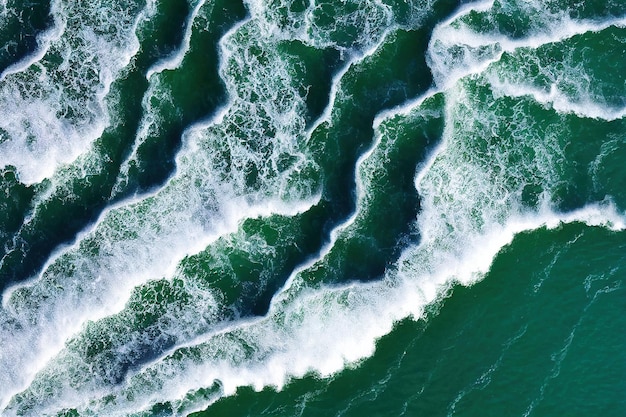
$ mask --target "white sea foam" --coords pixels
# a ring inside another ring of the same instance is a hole
[[[4,351],[2,381],[8,389],[0,401],[4,406],[14,394],[30,385],[30,391],[37,391],[36,373],[45,379],[50,359],[58,355],[64,343],[88,321],[95,321],[122,310],[133,288],[155,278],[174,276],[181,259],[204,249],[222,235],[236,230],[241,220],[274,214],[294,215],[308,208],[320,198],[317,189],[296,176],[303,170],[314,168],[299,147],[297,140],[303,137],[303,100],[294,91],[287,68],[288,62],[278,58],[272,68],[250,68],[248,88],[240,89],[229,78],[234,76],[232,72],[248,66],[244,56],[248,51],[237,43],[238,31],[247,32],[255,28],[242,24],[226,35],[234,38],[226,44],[224,75],[231,91],[231,105],[210,123],[202,123],[186,131],[183,149],[178,156],[176,174],[161,191],[107,210],[90,230],[80,235],[76,242],[53,256],[41,274],[29,283],[19,285],[6,293],[2,339],[13,339]],[[259,165],[257,187],[251,188],[246,184],[245,169],[251,161]],[[234,168],[224,166],[220,154],[225,144]],[[293,159],[291,166],[279,167],[278,160],[287,154]],[[18,373],[12,368],[29,362],[33,367]],[[30,324],[18,330],[9,326],[12,321]],[[245,142],[251,138],[264,145],[254,149]],[[246,98],[253,92],[261,99],[253,103]],[[266,137],[268,127],[274,126],[274,137]],[[242,115],[249,121],[241,126]],[[280,93],[286,99],[275,101]]]
[[[92,231],[78,238],[76,243],[55,256],[35,282],[18,286],[7,292],[4,304],[2,332],[0,338],[4,341],[2,355],[3,371],[1,375],[7,397],[2,398],[3,405],[17,392],[25,388],[61,349],[66,341],[88,321],[96,321],[122,310],[133,288],[155,278],[174,276],[179,262],[191,254],[200,252],[220,236],[235,230],[242,219],[276,214],[294,215],[310,206],[315,201],[287,204],[277,201],[249,206],[244,199],[225,195],[225,188],[221,194],[223,200],[211,202],[212,208],[193,190],[184,195],[162,192],[153,197],[107,211]],[[14,320],[28,325],[18,331],[9,324]]]
[[[247,117],[260,110],[261,122],[276,123],[277,129],[273,142],[273,156],[265,161],[275,164],[276,158],[286,151],[293,155],[296,150],[292,142],[295,135],[302,135],[304,124],[301,120],[302,99],[289,91],[289,76],[281,59],[277,56],[276,65],[270,68],[259,67],[250,77],[245,89],[234,89],[236,82],[228,82],[231,100],[229,105],[216,120],[196,126],[186,133],[183,148],[177,158],[177,172],[164,190],[135,202],[107,210],[91,231],[80,236],[74,244],[53,257],[37,280],[30,284],[19,286],[8,292],[4,303],[11,316],[38,321],[38,326],[18,334],[5,360],[14,364],[30,362],[33,366],[10,384],[10,394],[2,400],[6,404],[10,396],[30,384],[30,390],[37,391],[37,381],[33,379],[36,372],[41,372],[59,352],[64,342],[87,321],[95,321],[120,310],[128,298],[131,289],[149,279],[173,275],[178,262],[184,257],[200,251],[217,237],[235,229],[240,219],[279,213],[292,215],[309,207],[320,197],[309,189],[302,189],[302,181],[292,181],[298,187],[296,200],[281,201],[289,195],[279,193],[279,200],[264,195],[271,189],[284,193],[291,186],[283,178],[260,187],[260,196],[246,195],[245,179],[241,176],[245,162],[257,157],[233,140],[229,146],[230,157],[241,166],[226,178],[216,177],[221,167],[206,157],[211,142],[231,137],[238,141],[247,137],[263,138],[265,127],[251,125],[251,130],[239,138],[227,133],[234,125],[240,111],[245,109]],[[255,30],[244,22],[225,36],[222,42],[221,74],[228,81],[233,70],[238,68],[257,69],[249,66],[249,55],[242,61],[241,53],[248,53],[236,43],[239,31]],[[252,90],[265,99],[255,106],[245,99]],[[53,300],[34,310],[28,307],[42,297]],[[285,107],[275,100],[277,93],[290,98]],[[3,376],[15,375],[8,366]],[[25,345],[36,346],[31,350],[23,349]],[[124,276],[123,284],[115,278]],[[302,169],[295,165],[294,173]],[[287,147],[275,146],[282,143]]]
[[[113,195],[123,194],[128,180],[130,167],[134,164],[138,164],[138,150],[147,140],[158,136],[162,117],[159,111],[164,102],[175,107],[174,99],[171,95],[166,85],[162,84],[160,75],[161,71],[153,71],[149,77],[149,86],[142,100],[143,115],[130,153],[126,160],[121,164],[120,173],[113,188]],[[176,156],[176,171],[186,163],[181,159],[199,150],[197,141],[188,139],[198,137],[202,131],[206,131],[217,125],[223,124],[225,118],[229,113],[234,104],[234,98],[233,94],[228,94],[227,102],[219,108],[213,114],[189,127],[182,136],[182,149]],[[205,30],[206,20],[212,13],[213,2],[200,1],[196,6],[190,16],[184,43],[179,52],[181,60],[175,67],[167,68],[176,72],[189,48],[189,43],[194,32]],[[218,42],[220,62],[218,71],[223,78],[226,70],[224,66],[234,51],[225,46],[225,42],[244,25],[251,19],[247,18],[238,22],[225,33]],[[173,176],[178,175],[174,171]]]
[[[580,117],[599,119],[610,121],[621,119],[626,116],[626,107],[616,108],[611,107],[593,100],[587,95],[580,100],[575,101],[567,94],[562,91],[553,83],[549,91],[545,91],[532,85],[516,84],[509,82],[500,80],[495,77],[489,77],[490,83],[496,94],[519,98],[520,97],[530,96],[536,101],[561,113],[572,113]]]
[[[275,213],[290,215],[308,209],[318,198],[313,184],[291,194],[288,174],[275,168],[276,159],[283,151],[297,158],[294,172],[307,167],[304,124],[300,117],[303,104],[292,89],[288,62],[272,55],[271,46],[258,45],[275,65],[268,69],[249,65],[259,59],[238,40],[257,36],[260,30],[251,19],[226,36],[221,71],[228,84],[230,103],[215,119],[193,127],[185,134],[175,173],[163,190],[106,211],[93,228],[79,237],[75,243],[54,256],[36,281],[16,288],[5,302],[1,338],[14,338],[0,360],[5,366],[0,380],[10,391],[0,402],[3,409],[13,394],[31,383],[30,394],[45,415],[66,406],[101,415],[117,415],[146,410],[157,402],[170,401],[179,415],[204,408],[220,395],[231,395],[241,386],[282,388],[290,379],[312,373],[326,377],[374,354],[376,340],[390,331],[398,320],[421,317],[426,306],[438,299],[453,282],[471,285],[488,271],[496,254],[520,232],[576,221],[621,231],[626,228],[626,216],[608,201],[586,205],[569,213],[558,212],[553,192],[560,182],[558,168],[564,145],[553,132],[533,128],[528,115],[517,113],[510,118],[524,128],[509,142],[482,145],[504,122],[489,108],[483,108],[466,88],[472,81],[453,71],[441,71],[446,98],[444,139],[416,176],[416,188],[421,197],[422,211],[416,220],[422,242],[406,248],[399,259],[378,282],[312,286],[304,280],[307,271],[315,269],[332,250],[333,245],[358,219],[358,211],[332,233],[330,244],[323,249],[320,258],[299,267],[272,301],[267,316],[230,323],[184,342],[134,372],[119,387],[101,386],[90,380],[75,388],[53,376],[86,365],[71,363],[72,355],[61,347],[88,320],[97,320],[122,309],[132,289],[154,278],[175,276],[181,259],[202,250],[224,234],[234,232],[242,219]],[[377,134],[373,147],[358,160],[357,173],[364,167],[382,141],[380,126],[389,118],[406,116],[420,110],[423,100],[419,98],[375,119]],[[257,189],[247,187],[242,171],[251,160],[264,169]],[[535,205],[523,204],[520,191],[531,181],[542,188]],[[211,384],[219,382],[214,394],[193,400],[186,395]],[[246,138],[261,138],[273,129],[272,148],[260,139],[260,150],[246,143]],[[362,203],[368,188],[368,176],[357,177],[357,200]],[[477,61],[472,71],[483,72],[499,53]],[[235,167],[234,172],[220,162],[220,150],[225,148]],[[32,362],[22,379],[12,380],[24,371],[15,367]],[[211,310],[213,301],[209,293],[200,306]],[[12,320],[29,326],[30,330],[9,327]],[[251,82],[238,86],[233,73]],[[252,104],[251,91],[259,95],[261,104]],[[523,145],[533,149],[533,157],[519,150]],[[520,160],[512,166],[506,163],[511,154]],[[248,123],[241,115],[259,117]],[[491,1],[478,6],[487,10]],[[463,8],[453,20],[467,11]]]
[[[0,74],[0,81],[4,81],[6,76],[26,70],[30,66],[42,59],[47,52],[53,42],[58,41],[64,32],[66,23],[60,11],[62,6],[61,0],[51,1],[50,8],[50,14],[53,22],[50,28],[38,35],[37,40],[38,47],[33,53],[10,65]],[[2,6],[6,12],[6,0]]]
[[[395,322],[407,317],[420,318],[426,307],[440,297],[454,281],[469,286],[486,273],[497,253],[519,233],[543,227],[556,228],[562,223],[577,222],[619,230],[626,228],[626,218],[609,202],[588,205],[569,213],[560,213],[555,210],[547,192],[534,209],[522,206],[516,197],[515,190],[493,181],[487,172],[495,168],[477,154],[471,157],[472,148],[459,146],[466,138],[456,122],[447,124],[443,144],[416,178],[417,188],[423,198],[423,209],[417,220],[422,238],[420,244],[406,248],[394,267],[390,268],[382,280],[374,283],[311,287],[302,280],[307,269],[315,269],[317,262],[306,265],[296,271],[282,291],[274,297],[268,315],[262,318],[242,321],[195,338],[146,366],[130,378],[116,393],[117,398],[134,398],[130,401],[121,400],[113,406],[103,401],[83,406],[99,413],[124,413],[148,408],[156,402],[167,400],[181,413],[205,408],[220,395],[232,395],[239,386],[251,386],[259,390],[267,386],[282,388],[289,380],[311,373],[328,376],[373,354],[376,340],[391,330]],[[464,113],[468,98],[461,91],[449,91],[446,103],[446,120],[473,115]],[[201,386],[209,386],[219,380],[219,389],[214,395],[193,401],[184,396]],[[355,215],[333,233],[333,239],[339,238],[355,221]],[[440,176],[444,171],[449,175],[444,182]],[[333,249],[329,246],[318,262]],[[550,185],[548,170],[543,174]],[[540,141],[536,146],[546,145]]]
[[[219,380],[223,395],[232,394],[238,386],[250,386],[260,389],[266,386],[282,387],[291,377],[300,377],[311,371],[325,377],[372,354],[376,339],[389,331],[395,322],[409,316],[419,318],[427,305],[433,302],[455,281],[469,286],[486,273],[497,253],[519,233],[543,227],[554,228],[563,223],[578,222],[620,230],[626,228],[625,217],[610,202],[591,204],[569,213],[557,213],[546,192],[535,209],[522,206],[517,198],[515,190],[493,181],[486,173],[492,166],[479,164],[482,159],[470,160],[464,153],[472,149],[457,146],[463,140],[463,132],[455,129],[452,121],[462,116],[466,98],[461,91],[451,91],[447,100],[447,127],[443,144],[416,178],[418,191],[424,197],[423,210],[418,219],[422,240],[420,244],[406,249],[397,263],[381,282],[309,289],[305,282],[300,282],[302,270],[298,270],[283,290],[274,299],[268,316],[262,319],[249,321],[196,341],[196,346],[188,347],[149,366],[129,382],[128,392],[143,392],[146,403],[150,404],[157,399],[170,398],[174,405],[182,403],[181,396],[203,382],[205,386],[215,380]],[[552,180],[550,169],[543,173],[548,190]],[[205,408],[212,399],[195,404],[192,409]],[[451,175],[443,181],[440,175],[443,171]],[[351,218],[341,229],[349,227],[355,219]],[[535,146],[554,145],[540,141]],[[314,262],[306,267],[316,268]]]
[[[150,79],[153,74],[161,72],[165,70],[171,70],[177,68],[182,64],[183,60],[189,49],[191,37],[193,32],[193,23],[200,10],[205,4],[207,0],[196,0],[196,4],[193,6],[192,10],[187,19],[185,32],[183,36],[182,42],[178,49],[168,57],[161,60],[155,64],[147,71],[146,78]]]
[[[369,284],[354,284],[337,287],[324,287],[314,290],[300,289],[296,297],[289,297],[289,303],[274,302],[267,317],[243,322],[196,341],[195,345],[178,349],[176,353],[148,366],[132,378],[117,394],[118,398],[135,398],[135,401],[121,401],[114,406],[102,402],[95,408],[95,412],[112,413],[124,413],[148,408],[156,402],[171,401],[175,409],[189,412],[204,409],[220,395],[233,395],[238,387],[249,386],[259,390],[270,385],[280,389],[291,379],[314,373],[322,377],[327,377],[373,354],[376,340],[391,330],[394,323],[406,317],[420,318],[426,306],[436,300],[453,279],[469,284],[486,272],[495,254],[519,232],[544,226],[554,227],[562,222],[579,221],[624,227],[624,217],[608,206],[590,206],[565,216],[550,212],[511,220],[501,227],[495,228],[475,241],[457,256],[451,257],[433,273],[425,271],[401,269],[398,273],[391,271],[383,281]],[[219,381],[219,392],[214,396],[192,402],[184,400],[185,394],[203,386],[209,386],[215,381]],[[425,245],[411,250],[430,250]]]
[[[593,51],[597,55],[589,54],[583,59],[578,56],[577,51],[584,40],[604,37],[613,38],[609,32],[615,25],[605,27],[597,26],[581,35],[575,35],[567,39],[533,48],[521,48],[511,53],[506,61],[492,64],[483,74],[488,81],[496,96],[503,95],[514,97],[529,96],[546,107],[552,108],[561,113],[573,113],[580,117],[600,119],[611,121],[622,118],[626,113],[622,98],[624,91],[619,82],[623,75],[620,70],[602,62],[608,58],[609,51]],[[556,61],[545,58],[560,52],[564,57],[560,60]],[[610,90],[604,89],[611,84]]]
[[[303,11],[293,12],[285,0],[270,5],[260,0],[251,0],[246,3],[252,14],[261,22],[261,29],[264,35],[278,39],[298,39],[307,44],[320,48],[332,47],[347,52],[368,49],[373,43],[377,43],[385,29],[393,22],[393,16],[389,7],[378,1],[367,0],[362,2],[347,1],[342,4],[318,4],[313,0]],[[342,39],[336,32],[348,32],[347,28],[353,28],[355,36],[349,39]],[[350,7],[355,5],[359,7]]]
[[[51,12],[55,22],[50,31],[41,36],[38,52],[3,72],[0,90],[0,109],[4,116],[0,124],[2,139],[0,146],[0,166],[16,166],[20,181],[27,184],[36,183],[52,176],[60,166],[70,163],[88,150],[93,140],[100,136],[110,121],[105,99],[112,83],[139,49],[139,44],[135,35],[135,29],[142,16],[142,10],[121,9],[104,11],[95,5],[90,8],[78,8],[58,1],[51,4]],[[110,33],[102,32],[99,28],[106,25],[113,29]],[[150,1],[144,10],[150,9]]]
[[[504,34],[498,32],[495,28],[491,31],[477,32],[462,19],[472,12],[488,14],[491,1],[486,1],[475,6],[470,4],[463,8],[449,20],[440,24],[434,29],[427,55],[428,62],[437,85],[443,89],[451,88],[460,78],[484,72],[491,64],[500,60],[504,52],[512,52],[521,48],[537,48],[543,45],[562,41],[587,32],[598,32],[610,27],[624,27],[626,22],[625,18],[610,18],[600,21],[586,21],[574,20],[565,12],[555,14],[542,9],[540,5],[533,2],[531,8],[536,15],[534,31],[518,39],[511,38]]]

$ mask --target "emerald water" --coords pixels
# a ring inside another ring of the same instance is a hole
[[[626,73],[626,4],[621,1],[457,0],[126,0],[99,2],[0,0],[0,290],[0,416],[626,416]]]

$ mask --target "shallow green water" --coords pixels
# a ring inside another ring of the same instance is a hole
[[[11,2],[0,3],[0,38],[8,45],[0,54],[0,257],[0,387],[0,415],[135,416],[319,416],[499,416],[626,415],[626,301],[625,272],[626,6],[620,2],[440,1],[161,0],[78,3],[56,0],[27,6]]]

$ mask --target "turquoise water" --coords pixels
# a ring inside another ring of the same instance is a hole
[[[626,416],[626,167],[626,4],[616,1],[292,0],[160,0],[103,2],[37,1],[27,3],[0,0],[0,151],[0,290],[0,414],[8,416]]]

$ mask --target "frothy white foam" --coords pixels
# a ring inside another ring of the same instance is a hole
[[[380,129],[380,125],[387,120],[396,116],[406,117],[417,108],[418,108],[427,100],[442,92],[435,88],[430,88],[424,93],[399,105],[389,109],[386,109],[377,114],[374,120],[373,125],[374,129],[378,131]]]
[[[525,36],[518,39],[513,39],[497,31],[495,24],[491,31],[481,28],[481,32],[477,32],[464,20],[472,13],[479,13],[489,16],[492,0],[474,5],[468,5],[460,9],[454,16],[438,25],[433,31],[427,54],[427,59],[437,86],[444,90],[450,88],[460,79],[469,75],[482,73],[493,63],[500,60],[504,52],[512,52],[521,48],[537,48],[543,45],[562,41],[587,32],[598,32],[610,27],[624,27],[626,22],[625,18],[610,18],[600,21],[586,21],[574,20],[565,12],[552,12],[535,2],[528,3],[528,12],[534,21],[532,31]]]
[[[344,369],[347,364],[356,362],[372,354],[376,339],[389,331],[395,322],[406,317],[420,317],[426,305],[435,301],[452,282],[472,284],[486,273],[498,252],[520,232],[544,227],[553,228],[568,222],[580,222],[622,231],[626,227],[625,218],[611,203],[591,204],[569,213],[556,212],[546,192],[535,209],[523,206],[516,196],[515,189],[493,181],[487,172],[495,168],[489,164],[479,165],[480,159],[456,158],[472,150],[459,145],[464,136],[463,131],[454,130],[454,120],[464,115],[457,107],[463,107],[466,99],[460,90],[448,93],[446,139],[416,179],[418,190],[423,197],[423,210],[417,219],[422,238],[421,244],[406,249],[394,268],[389,269],[382,282],[310,289],[302,280],[303,270],[298,270],[281,293],[275,297],[267,317],[242,324],[205,338],[151,365],[129,382],[128,391],[144,393],[146,402],[151,403],[157,399],[170,398],[174,405],[182,404],[181,395],[200,384],[219,380],[223,395],[233,394],[238,386],[251,386],[257,389],[267,386],[281,387],[292,377],[300,377],[310,372],[325,376]],[[194,404],[194,409],[205,408],[211,400]],[[341,229],[348,228],[354,221],[354,216]],[[444,172],[450,174],[444,181],[440,174]],[[550,185],[550,177],[543,178]],[[460,180],[467,177],[470,183]]]
[[[315,122],[311,125],[307,131],[307,137],[311,137],[313,132],[322,124],[325,122],[332,122],[333,111],[335,108],[338,98],[349,95],[344,92],[342,95],[342,88],[341,84],[344,77],[349,71],[354,66],[359,64],[369,57],[375,54],[386,41],[388,35],[392,32],[386,31],[379,41],[366,50],[352,55],[351,56],[344,65],[332,78],[328,104]]]
[[[597,55],[587,54],[584,59],[577,55],[582,42],[602,37],[614,38],[610,32],[616,26],[608,24],[619,22],[608,21],[606,27],[598,26],[591,27],[584,35],[574,35],[566,39],[532,48],[520,48],[509,54],[506,60],[491,65],[483,74],[490,84],[496,96],[503,95],[511,97],[529,96],[546,107],[552,108],[561,113],[573,113],[580,117],[602,119],[609,121],[623,118],[626,113],[626,108],[620,98],[623,94],[623,87],[619,87],[619,80],[624,77],[619,69],[612,69],[611,65],[597,64],[608,57],[608,51],[594,51]],[[561,53],[564,57],[556,61],[548,57]],[[609,83],[618,86],[606,92],[605,88]]]
[[[262,318],[237,322],[189,341],[137,371],[119,387],[103,389],[90,381],[72,388],[64,381],[52,386],[54,397],[50,402],[50,385],[36,383],[74,368],[62,362],[68,350],[59,353],[60,346],[87,320],[96,320],[121,308],[132,288],[153,278],[174,276],[182,258],[208,247],[218,236],[236,229],[240,219],[278,212],[289,214],[307,209],[318,197],[309,183],[302,192],[289,193],[289,175],[275,165],[282,152],[295,157],[293,172],[307,167],[308,156],[302,146],[305,136],[300,110],[303,105],[289,76],[289,61],[268,59],[276,65],[270,69],[247,68],[249,58],[258,59],[253,50],[244,47],[242,39],[259,38],[260,30],[251,20],[227,36],[221,71],[228,84],[231,101],[217,119],[194,127],[185,134],[184,146],[177,159],[177,173],[160,192],[106,211],[96,226],[50,262],[37,281],[14,290],[2,314],[2,341],[12,340],[0,359],[4,365],[1,382],[13,393],[32,381],[33,372],[41,372],[29,391],[45,415],[66,405],[105,416],[147,410],[156,402],[170,401],[178,414],[203,409],[218,396],[232,394],[239,386],[282,388],[290,379],[312,372],[326,377],[373,354],[377,338],[391,331],[395,322],[407,317],[420,318],[426,305],[435,301],[452,282],[473,283],[487,272],[496,254],[520,232],[541,227],[553,228],[564,222],[578,222],[624,231],[626,218],[611,203],[590,204],[569,213],[558,213],[551,194],[558,179],[559,140],[525,125],[524,139],[480,148],[486,137],[502,120],[475,103],[458,78],[446,92],[446,128],[442,143],[416,177],[416,187],[422,199],[422,210],[416,222],[422,237],[420,244],[406,248],[398,262],[376,283],[313,287],[303,279],[307,271],[316,268],[317,262],[301,266],[272,301],[268,315]],[[519,192],[531,180],[543,188],[536,205],[523,205]],[[242,170],[250,160],[264,168],[256,188],[247,186]],[[193,400],[186,395],[219,380],[214,396]],[[36,364],[27,377],[16,382],[11,379],[23,370],[15,367],[28,362]],[[357,213],[331,235],[334,242],[358,220]],[[422,106],[419,99],[388,115],[399,116]],[[364,176],[357,187],[359,202],[368,190]],[[382,142],[378,135],[373,149],[359,160],[360,168]],[[511,168],[506,159],[513,151],[522,161]],[[528,145],[537,157],[525,157],[518,147]],[[229,169],[218,152],[227,152],[235,169]],[[234,73],[250,82],[238,89]],[[50,362],[36,359],[58,357],[53,367],[41,369]],[[255,45],[274,59],[270,46]],[[514,114],[515,122],[526,123],[525,114]],[[261,99],[257,106],[250,97],[252,91]],[[268,131],[274,132],[271,141],[262,141]],[[377,129],[387,115],[381,115],[376,120]],[[328,245],[319,262],[333,249]],[[251,138],[261,138],[258,143],[246,142]]]
[[[153,74],[161,72],[165,70],[171,70],[177,68],[181,65],[186,54],[190,46],[190,42],[193,31],[193,23],[200,10],[205,4],[207,0],[197,0],[197,2],[193,8],[187,19],[185,32],[183,38],[182,43],[178,49],[168,57],[158,62],[147,71],[146,78],[150,79]]]
[[[80,330],[85,322],[99,320],[123,309],[133,288],[155,278],[174,276],[181,260],[191,254],[200,252],[219,237],[236,230],[241,219],[276,214],[294,215],[309,207],[316,201],[301,201],[294,205],[272,200],[252,207],[244,199],[231,195],[223,188],[219,194],[222,199],[209,202],[194,189],[183,195],[173,186],[149,198],[109,210],[92,231],[79,237],[76,243],[53,258],[36,281],[15,287],[6,293],[0,337],[4,341],[1,359],[4,370],[0,376],[6,389],[1,403],[5,406],[10,397],[25,388],[61,349],[66,341]],[[10,324],[16,321],[20,327],[16,328]]]
[[[114,406],[99,401],[95,409],[85,406],[93,411],[105,413],[124,413],[148,408],[156,402],[170,401],[176,410],[197,411],[205,408],[220,395],[233,395],[238,387],[250,386],[257,390],[270,386],[280,389],[292,378],[298,378],[310,373],[326,377],[374,354],[376,340],[389,332],[397,321],[407,317],[420,318],[427,305],[435,301],[449,285],[451,278],[469,284],[486,272],[495,254],[519,232],[544,226],[553,227],[563,222],[591,220],[591,223],[624,227],[624,217],[607,206],[590,206],[565,216],[550,212],[515,219],[484,234],[464,250],[446,261],[446,265],[439,268],[433,273],[415,268],[400,267],[398,271],[390,271],[383,281],[370,284],[352,284],[347,286],[318,288],[314,290],[299,285],[296,296],[282,294],[277,297],[266,317],[241,323],[205,337],[148,366],[132,378],[117,394],[117,398],[134,398],[130,401],[121,400]],[[210,398],[201,398],[196,401],[185,400],[185,395],[203,386],[209,386],[215,381],[219,381],[219,391]],[[408,251],[429,251],[427,246],[421,245]],[[289,303],[279,302],[283,297],[288,297]]]
[[[517,98],[527,96],[532,97],[535,101],[555,110],[560,113],[572,113],[580,117],[599,119],[610,121],[621,119],[626,116],[626,107],[618,108],[612,108],[606,105],[593,100],[586,94],[580,99],[575,101],[567,94],[562,91],[554,84],[551,86],[549,92],[531,85],[516,84],[506,81],[502,81],[494,77],[489,77],[490,83],[496,95],[503,95]]]
[[[120,171],[116,183],[113,188],[113,195],[123,194],[127,183],[131,166],[138,163],[138,150],[147,140],[158,136],[162,117],[158,109],[164,102],[174,106],[174,100],[165,84],[164,86],[160,77],[161,71],[153,71],[149,77],[149,86],[142,100],[143,115],[129,157],[121,164]],[[196,140],[188,140],[188,138],[195,138],[200,135],[202,131],[207,131],[215,125],[221,125],[234,103],[234,98],[232,94],[228,94],[228,101],[211,115],[189,127],[182,136],[182,149],[176,156],[176,171],[180,166],[184,166],[183,157],[198,150]],[[190,16],[188,24],[184,48],[180,52],[182,53],[181,60],[176,66],[167,69],[177,70],[189,48],[188,44],[194,32],[205,30],[203,26],[212,12],[213,3],[208,3],[201,1],[196,6]],[[251,19],[249,18],[236,23],[219,39],[219,73],[223,74],[225,70],[224,66],[233,52],[225,46],[225,42],[244,25]]]
[[[307,44],[320,48],[332,47],[339,50],[348,51],[367,49],[379,40],[383,32],[392,22],[393,16],[389,7],[378,2],[369,0],[358,2],[351,0],[338,5],[310,3],[304,10],[297,12],[290,11],[291,7],[282,0],[273,4],[257,0],[251,0],[246,2],[250,11],[261,23],[261,29],[264,35],[279,39],[298,39]],[[345,34],[352,32],[348,29],[353,29],[354,37],[346,39]],[[345,33],[342,37],[339,33]]]
[[[242,24],[228,34],[224,44],[227,51],[222,69],[231,93],[230,106],[211,122],[198,124],[185,133],[184,146],[178,156],[176,173],[162,190],[107,210],[91,230],[81,235],[75,243],[55,254],[40,275],[30,283],[17,286],[6,294],[1,338],[11,339],[1,358],[5,371],[0,376],[7,390],[0,402],[5,405],[14,394],[29,385],[37,392],[36,372],[45,379],[50,359],[58,355],[64,343],[88,321],[96,321],[123,309],[133,288],[155,278],[174,276],[181,259],[204,249],[222,235],[236,230],[241,220],[274,214],[295,215],[320,200],[316,184],[307,184],[307,178],[315,167],[301,148],[304,128],[304,104],[289,74],[289,63],[278,56],[273,67],[247,67],[248,46],[237,38],[255,30],[253,25]],[[241,90],[231,78],[241,74],[241,68],[248,68],[249,84]],[[253,187],[246,177],[249,162],[257,165],[259,174]],[[13,368],[23,363],[32,363],[32,368],[18,372]],[[233,166],[224,166],[221,152],[227,152]],[[290,165],[280,165],[280,159],[290,157]],[[23,326],[20,330],[10,326],[11,321]],[[257,99],[252,102],[248,94],[255,94]],[[268,136],[267,128],[273,129],[273,136]]]
[[[52,1],[50,7],[50,13],[53,22],[50,28],[38,35],[37,40],[38,47],[36,51],[20,60],[8,66],[0,75],[0,81],[4,81],[6,76],[23,71],[35,63],[42,59],[48,50],[52,42],[58,41],[64,32],[65,30],[65,21],[59,12],[61,5],[61,0]],[[6,0],[2,6],[5,12],[6,10]]]
[[[319,49],[333,48],[347,55],[358,55],[378,44],[386,33],[396,28],[412,29],[418,27],[429,13],[434,2],[430,0],[425,0],[410,2],[406,16],[396,16],[392,7],[379,0],[369,0],[359,1],[349,0],[339,3],[311,1],[301,10],[295,10],[290,1],[282,0],[269,3],[261,0],[247,0],[246,4],[254,18],[258,20],[263,36],[283,40],[298,40]]]
[[[311,287],[305,280],[307,270],[315,270],[332,248],[323,252],[319,260],[299,268],[272,301],[268,315],[263,318],[243,321],[193,339],[138,371],[116,393],[116,398],[134,398],[111,405],[102,400],[83,405],[87,409],[101,413],[121,413],[148,408],[155,402],[170,401],[176,410],[188,412],[203,409],[221,395],[232,395],[240,386],[251,386],[259,390],[267,386],[281,388],[291,379],[311,373],[328,376],[373,354],[376,340],[391,330],[394,323],[407,317],[420,318],[428,304],[434,303],[454,281],[468,286],[487,273],[496,254],[519,233],[543,227],[552,228],[568,222],[583,222],[591,226],[601,226],[620,231],[626,229],[626,217],[609,202],[591,204],[569,213],[557,213],[546,191],[536,207],[523,206],[515,193],[520,182],[510,184],[494,182],[490,173],[498,167],[480,158],[480,149],[463,144],[471,139],[455,120],[472,115],[464,113],[470,104],[462,88],[447,92],[446,109],[447,122],[443,144],[416,178],[416,186],[422,197],[422,211],[417,220],[422,239],[418,245],[406,248],[395,266],[389,269],[382,280],[374,283]],[[185,395],[203,386],[209,386],[219,380],[217,391],[212,396],[193,401]],[[358,220],[356,214],[332,234],[334,242]],[[374,147],[358,164],[364,164],[381,143],[379,135]],[[358,200],[363,199],[367,182],[362,181]],[[549,170],[544,173],[547,191],[550,181]],[[536,148],[547,144],[540,141]]]
[[[92,141],[101,135],[110,120],[105,99],[112,83],[140,47],[134,33],[141,15],[141,10],[103,10],[94,5],[90,8],[79,8],[56,0],[50,7],[55,24],[39,38],[40,47],[35,54],[7,69],[2,75],[2,85],[0,89],[0,110],[4,116],[0,122],[0,166],[16,166],[20,181],[26,184],[36,183],[52,176],[59,166],[70,163],[88,150]],[[105,24],[113,29],[110,34],[98,30]]]

